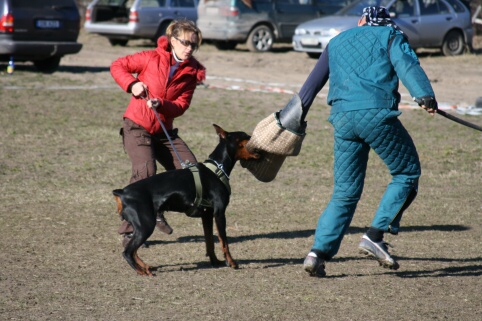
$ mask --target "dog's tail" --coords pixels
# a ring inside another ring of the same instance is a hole
[[[121,198],[123,194],[123,190],[121,189],[116,189],[112,191],[117,204],[117,211],[119,215],[122,215],[122,208],[123,210],[122,200]]]

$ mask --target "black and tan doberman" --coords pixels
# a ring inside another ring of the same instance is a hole
[[[189,216],[202,218],[207,254],[213,267],[225,264],[233,268],[239,267],[231,256],[227,241],[225,212],[230,199],[229,176],[237,160],[258,159],[259,155],[248,151],[245,146],[251,137],[244,132],[228,132],[214,124],[214,128],[219,137],[219,143],[206,161],[184,169],[174,170],[161,173],[131,184],[122,189],[117,189],[113,191],[117,204],[118,213],[133,226],[134,230],[132,237],[124,249],[123,256],[129,264],[138,274],[152,276],[151,267],[143,262],[138,256],[137,251],[152,234],[156,225],[156,216],[159,211],[171,211],[184,213]],[[213,228],[213,220],[215,221],[219,240],[224,256],[225,262],[218,260],[214,251]]]

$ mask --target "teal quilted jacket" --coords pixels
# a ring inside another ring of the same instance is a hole
[[[393,28],[377,26],[363,26],[347,30],[330,40],[329,50],[330,86],[328,96],[328,104],[332,106],[331,110],[332,114],[345,111],[376,108],[385,108],[397,110],[400,101],[399,86],[399,78],[408,90],[412,97],[435,96],[429,80],[420,65],[418,58],[403,34]]]

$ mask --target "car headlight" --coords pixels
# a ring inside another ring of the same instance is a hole
[[[307,30],[302,28],[298,28],[296,29],[295,30],[295,35],[303,35],[307,34]]]
[[[327,30],[327,36],[329,36],[333,37],[337,35],[342,32],[342,30],[334,28],[329,28],[331,29]]]

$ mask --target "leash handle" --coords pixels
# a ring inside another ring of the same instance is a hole
[[[164,133],[168,140],[173,150],[181,165],[182,169],[184,169],[188,167],[182,160],[175,147],[166,128],[165,127],[156,109],[158,106],[158,102],[157,100],[155,104],[149,96],[149,92],[148,92],[147,88],[144,89],[146,95],[147,96],[143,97],[146,101],[151,101],[151,104],[153,104],[153,108],[151,108],[153,111],[156,117],[162,128]]]

